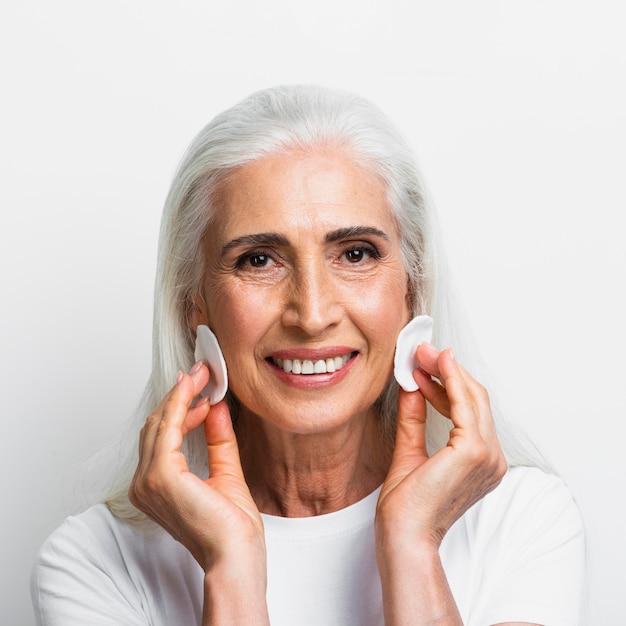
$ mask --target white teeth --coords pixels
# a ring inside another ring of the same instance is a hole
[[[316,374],[332,373],[342,368],[350,357],[349,353],[348,355],[332,357],[315,361],[306,359],[302,360],[298,359],[286,359],[272,358],[273,363],[287,373],[307,375]]]
[[[319,360],[314,363],[314,373],[319,374],[326,373],[327,371],[326,362],[323,360]]]

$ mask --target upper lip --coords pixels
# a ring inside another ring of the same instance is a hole
[[[308,360],[314,361],[326,359],[349,354],[357,351],[353,348],[345,346],[329,346],[317,348],[290,348],[278,350],[270,354],[268,358]]]

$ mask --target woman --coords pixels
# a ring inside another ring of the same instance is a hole
[[[175,178],[165,208],[155,302],[154,365],[140,418],[143,422],[138,450],[109,500],[66,522],[44,545],[33,576],[34,604],[41,624],[516,624],[576,624],[582,582],[583,536],[576,507],[560,480],[533,467],[531,458],[500,423],[500,444],[486,391],[447,349],[422,342],[414,352],[416,391],[399,391],[392,372],[398,334],[414,315],[429,314],[435,319],[434,344],[458,348],[428,206],[409,150],[383,115],[369,103],[352,96],[310,87],[287,87],[259,92],[216,118],[194,141]],[[194,358],[196,335],[206,325],[219,340],[228,372],[228,399],[213,404],[200,394],[216,372]]]

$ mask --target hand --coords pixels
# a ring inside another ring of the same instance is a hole
[[[129,498],[134,505],[161,526],[177,540],[187,547],[206,572],[215,567],[239,568],[241,574],[252,569],[258,580],[265,580],[266,574],[264,534],[262,520],[245,481],[240,462],[237,443],[226,403],[221,402],[211,408],[205,398],[193,403],[194,399],[208,382],[209,373],[206,366],[198,362],[188,374],[179,374],[177,383],[146,420],[140,436],[138,465],[129,490]],[[204,481],[190,472],[181,447],[185,435],[203,423],[208,452],[209,477]]]
[[[506,471],[506,462],[497,438],[486,390],[471,377],[455,360],[450,350],[439,352],[430,344],[421,344],[416,353],[419,369],[415,370],[414,375],[420,389],[412,394],[400,390],[396,443],[390,470],[380,493],[377,511],[377,535],[385,537],[385,543],[392,535],[395,541],[407,541],[414,545],[420,539],[438,548],[447,531],[465,512],[498,484]],[[429,457],[426,447],[426,400],[440,413],[451,420],[453,425],[447,446]]]

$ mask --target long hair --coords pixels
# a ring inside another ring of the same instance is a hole
[[[218,116],[199,133],[184,156],[172,183],[165,205],[161,228],[154,302],[152,372],[139,408],[129,427],[134,436],[126,438],[128,448],[122,455],[125,461],[119,470],[116,483],[106,501],[116,515],[129,519],[138,519],[142,516],[128,501],[126,492],[136,464],[137,433],[145,419],[171,387],[178,371],[187,371],[194,361],[195,336],[188,322],[192,296],[200,291],[205,264],[201,242],[215,215],[215,198],[219,187],[236,168],[274,154],[328,147],[340,150],[384,182],[389,208],[396,221],[401,240],[401,252],[408,279],[412,315],[429,314],[435,319],[433,343],[441,347],[452,345],[460,361],[472,367],[473,350],[468,348],[467,333],[453,316],[456,309],[438,238],[433,209],[427,197],[411,150],[386,116],[369,101],[351,94],[309,86],[284,86],[257,92]],[[496,422],[508,464],[538,464],[538,459],[496,412]],[[393,445],[397,407],[397,383],[391,378],[378,402],[382,435]],[[183,448],[191,470],[202,476],[207,472],[206,446],[201,431],[187,436]],[[451,423],[431,409],[427,424],[429,449],[432,453],[446,444]],[[236,403],[230,398],[231,410],[236,413]]]

